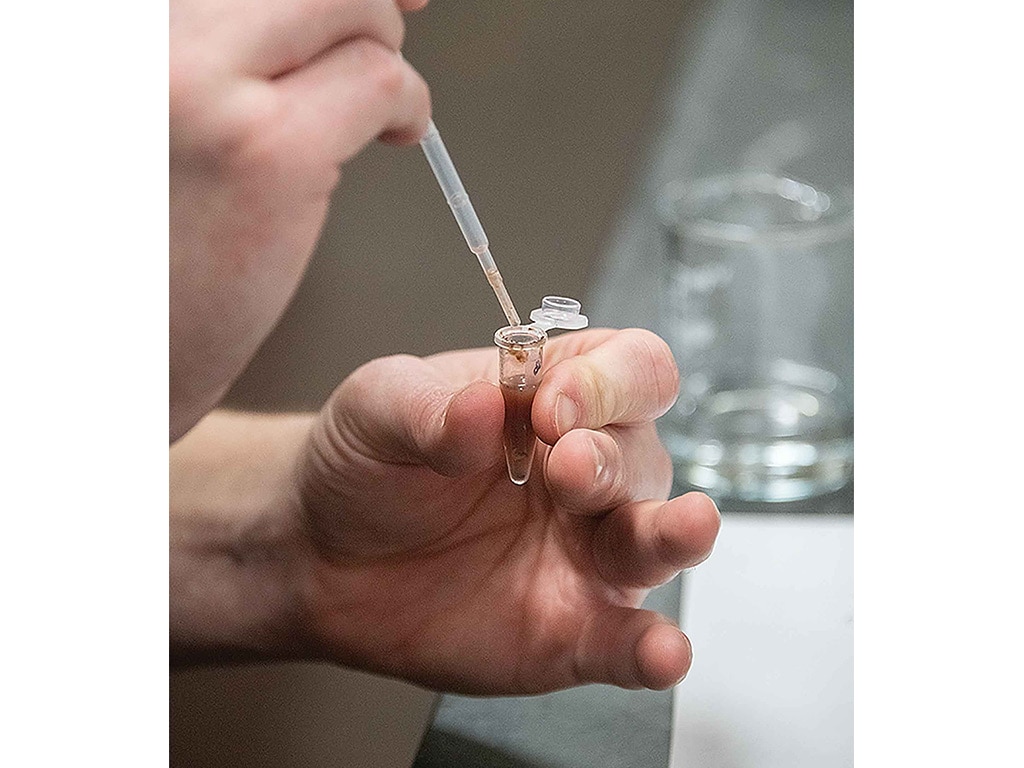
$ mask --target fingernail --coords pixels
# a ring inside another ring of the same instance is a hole
[[[682,682],[687,676],[692,666],[693,652],[692,645],[688,637],[682,631],[677,628],[676,630],[678,633],[679,637],[685,645],[688,651],[689,659],[686,668],[678,679],[673,684],[673,686]]]
[[[560,392],[556,398],[555,407],[555,421],[557,430],[560,435],[564,435],[575,427],[579,416],[579,409],[576,403],[568,396]]]
[[[603,480],[603,475],[608,466],[608,462],[605,455],[599,445],[598,440],[591,438],[591,449],[594,457],[595,465],[595,473],[594,480],[595,484],[599,483]]]

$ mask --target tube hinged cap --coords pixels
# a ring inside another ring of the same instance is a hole
[[[573,298],[555,296],[547,296],[543,298],[541,307],[533,310],[529,315],[534,325],[545,331],[555,328],[569,330],[581,329],[587,327],[589,321],[586,315],[580,314],[581,303]]]

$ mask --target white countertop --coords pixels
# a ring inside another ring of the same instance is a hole
[[[687,678],[675,689],[671,767],[732,768],[837,768],[853,765],[853,517],[848,515],[725,515],[713,557],[687,575],[682,600],[682,623],[694,646],[694,663]]]

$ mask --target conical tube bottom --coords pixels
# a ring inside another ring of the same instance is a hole
[[[532,404],[537,387],[522,384],[502,383],[501,389],[505,402],[505,416],[503,438],[506,461],[510,480],[517,485],[525,484],[529,478],[536,449],[536,439],[531,420]]]

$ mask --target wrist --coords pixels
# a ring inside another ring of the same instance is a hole
[[[302,656],[303,638],[299,594],[305,570],[302,542],[280,521],[269,519],[253,523],[243,531],[227,529],[194,531],[198,536],[178,536],[171,544],[171,656],[175,661],[240,660],[262,658],[298,658]]]
[[[312,656],[302,598],[310,571],[311,553],[301,523],[294,471],[308,435],[311,416],[264,417],[217,413],[205,420],[171,451],[171,482],[170,619],[172,660],[183,662],[213,661],[239,661],[262,658],[299,659]]]

